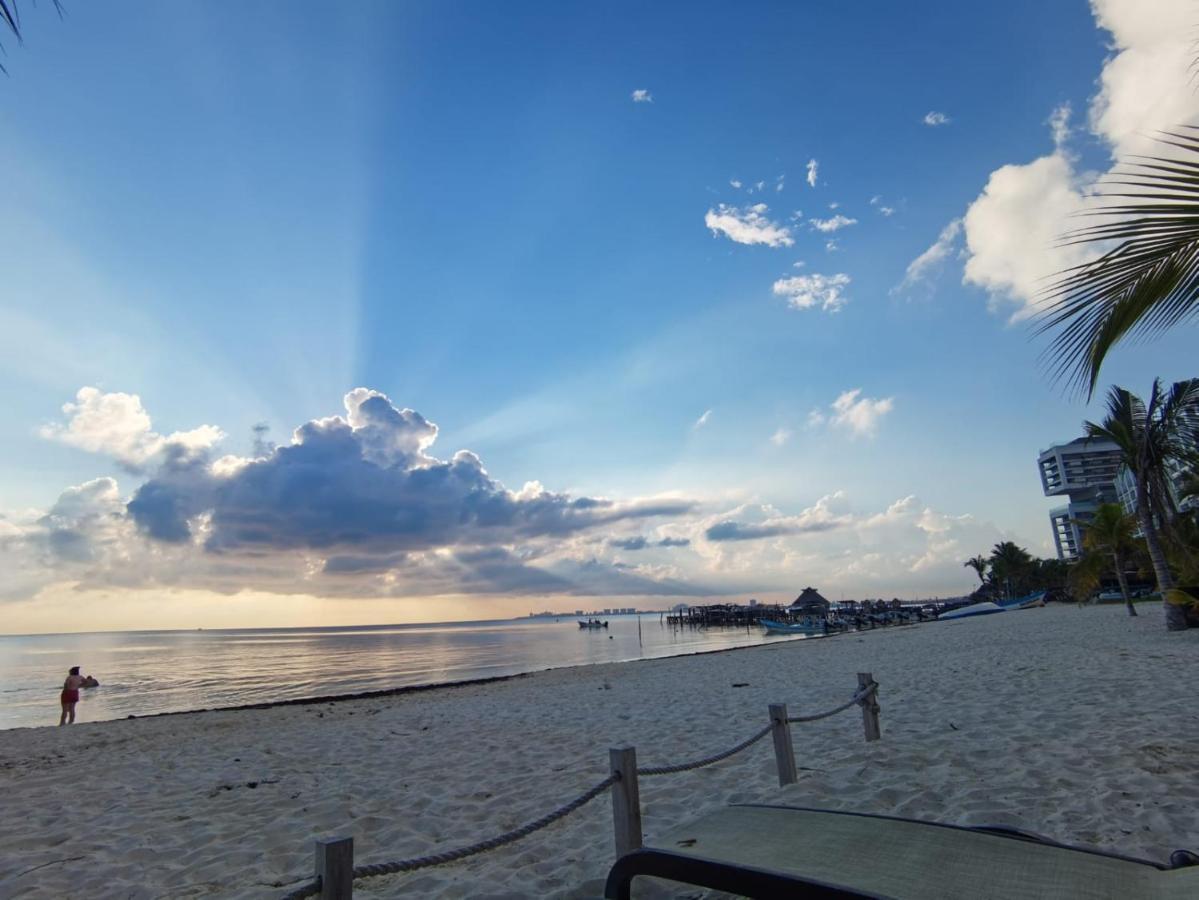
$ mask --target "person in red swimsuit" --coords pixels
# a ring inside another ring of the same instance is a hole
[[[75,720],[75,708],[79,698],[79,690],[88,679],[80,675],[79,667],[75,666],[70,669],[64,684],[60,699],[62,710],[59,725],[73,724]]]

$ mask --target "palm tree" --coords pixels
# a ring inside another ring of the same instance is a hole
[[[992,577],[997,584],[1002,584],[1009,593],[1014,587],[1022,585],[1033,563],[1033,559],[1027,551],[1010,541],[1003,541],[993,546],[990,561]]]
[[[978,555],[969,559],[962,564],[965,567],[973,568],[984,585],[986,581],[986,571],[989,564],[987,558],[981,555]]]
[[[1097,244],[1102,251],[1098,259],[1060,271],[1046,291],[1047,307],[1038,333],[1060,328],[1047,354],[1056,376],[1086,387],[1088,398],[1094,393],[1103,360],[1114,345],[1128,336],[1158,333],[1199,314],[1199,138],[1196,126],[1183,126],[1183,132],[1163,134],[1162,145],[1182,151],[1167,157],[1145,157],[1114,172],[1105,184],[1116,189],[1099,196],[1116,199],[1089,212],[1107,220],[1069,233],[1062,238],[1063,245]]]
[[[1187,626],[1183,608],[1170,600],[1168,592],[1176,586],[1167,562],[1159,532],[1162,527],[1168,527],[1174,512],[1167,471],[1168,464],[1188,458],[1199,438],[1199,378],[1174,383],[1168,392],[1162,393],[1159,379],[1154,379],[1148,404],[1122,387],[1113,387],[1108,394],[1107,415],[1102,424],[1084,422],[1088,437],[1111,440],[1120,448],[1123,462],[1133,476],[1136,487],[1136,517],[1145,540],[1159,590],[1163,594],[1168,630],[1184,630]]]
[[[1137,613],[1129,593],[1125,571],[1126,562],[1135,550],[1134,528],[1136,519],[1125,513],[1120,504],[1108,503],[1099,505],[1091,521],[1082,523],[1086,528],[1082,544],[1086,550],[1097,555],[1109,556],[1129,615],[1136,617]]]

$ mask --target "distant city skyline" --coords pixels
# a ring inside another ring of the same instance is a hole
[[[657,5],[252,4],[233,15],[207,2],[72,7],[61,21],[49,6],[23,8],[24,44],[6,43],[0,149],[8,176],[0,229],[5,301],[0,306],[0,605],[4,632],[468,620],[521,616],[536,608],[659,607],[731,599],[788,602],[807,583],[831,596],[912,598],[966,594],[976,583],[963,561],[1006,539],[1052,558],[1049,507],[1029,460],[1102,416],[1102,396],[1087,404],[1049,380],[1032,327],[1045,277],[1085,258],[1057,242],[1096,180],[1162,129],[1199,120],[1199,97],[1189,76],[1196,8],[1183,0],[1107,0],[979,5],[937,1],[902,7]],[[1153,379],[1193,377],[1197,328],[1190,324],[1150,343],[1117,347],[1102,378],[1143,394]]]

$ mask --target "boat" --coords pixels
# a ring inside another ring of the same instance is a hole
[[[809,620],[797,624],[783,623],[768,619],[760,619],[759,623],[764,629],[766,634],[810,634],[823,631],[823,623],[815,623]]]
[[[579,621],[578,624],[581,629],[593,629],[608,628],[608,621],[590,620],[587,621]]]
[[[1040,591],[1021,597],[1008,600],[1001,600],[997,601],[998,605],[1007,610],[1020,610],[1045,606],[1045,601],[1046,591]]]
[[[973,604],[944,612],[938,615],[938,620],[955,619],[1007,611],[1003,607],[995,603],[987,601]]]

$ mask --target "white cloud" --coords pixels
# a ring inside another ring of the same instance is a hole
[[[827,413],[819,409],[813,409],[808,416],[808,428],[817,428],[826,424],[846,430],[854,437],[875,437],[880,420],[892,410],[894,405],[893,398],[871,398],[861,396],[861,388],[856,388],[842,392],[829,406],[831,412]]]
[[[1008,298],[1017,304],[1015,319],[1034,314],[1042,300],[1047,276],[1084,261],[1090,251],[1077,245],[1062,246],[1059,241],[1071,215],[1081,211],[1085,203],[1069,158],[1060,150],[1025,165],[1007,165],[992,173],[982,194],[970,205],[963,220],[968,254],[965,266],[965,281],[988,290],[993,300]]]
[[[138,394],[104,393],[93,387],[83,387],[77,393],[75,401],[64,404],[62,410],[68,421],[64,424],[49,424],[39,430],[42,437],[95,453],[109,455],[125,466],[136,469],[149,464],[169,452],[191,457],[208,451],[225,436],[216,426],[204,425],[194,429],[163,436],[153,431],[150,417],[143,407]]]
[[[875,195],[869,201],[870,205],[876,208],[881,215],[888,217],[894,214],[895,208],[887,206],[882,203],[882,199],[880,195]]]
[[[1072,217],[1090,204],[1088,192],[1097,175],[1078,172],[1066,145],[1069,135],[1067,105],[1056,108],[1049,121],[1055,150],[1026,164],[1005,165],[992,173],[982,194],[971,204],[964,221],[968,257],[965,280],[988,290],[992,304],[1006,300],[1015,304],[1014,320],[1039,310],[1047,278],[1090,257],[1087,248],[1060,246],[1059,237],[1079,224]],[[1114,158],[1162,150],[1152,142],[1155,134],[1199,119],[1199,98],[1190,73],[1196,12],[1191,0],[1091,0],[1098,26],[1111,32],[1112,53],[1104,63],[1099,79],[1100,90],[1091,100],[1087,118],[1092,132],[1107,144]]]
[[[772,290],[775,295],[786,297],[789,307],[796,309],[806,309],[818,306],[827,312],[836,312],[848,302],[844,291],[852,281],[848,275],[841,273],[829,276],[814,273],[809,275],[795,275],[774,281]]]
[[[692,425],[692,430],[697,430],[705,426],[710,421],[713,411],[712,409],[707,409]]]
[[[840,249],[837,240],[831,239],[826,241],[825,248],[826,252],[832,253]]]
[[[742,188],[742,181],[735,179],[733,179],[728,182],[733,188],[738,189]]]
[[[832,404],[834,414],[831,421],[834,426],[845,428],[856,436],[871,437],[875,435],[879,421],[893,409],[893,398],[874,399],[860,396],[861,390],[856,388],[842,393]]]
[[[791,431],[784,427],[779,427],[771,437],[770,442],[776,446],[780,447],[787,443],[792,435]]]
[[[936,127],[948,124],[951,120],[949,116],[941,112],[933,111],[929,111],[923,118],[923,123],[928,126],[932,127]]]
[[[857,224],[857,220],[841,214],[837,214],[829,218],[824,219],[813,218],[809,220],[810,225],[816,230],[825,233],[835,232],[843,228]]]
[[[816,186],[818,177],[818,161],[813,157],[806,165],[806,179],[809,186],[813,188]]]
[[[742,209],[721,204],[717,209],[709,209],[705,216],[705,225],[716,235],[723,234],[735,242],[749,245],[760,244],[772,247],[790,246],[794,244],[790,229],[768,219],[766,215],[768,208],[765,204],[761,203]]]
[[[930,286],[953,251],[963,227],[962,219],[956,218],[946,225],[934,243],[910,263],[900,284],[893,289],[892,293],[905,293],[922,284]]]
[[[780,192],[784,190],[785,184],[785,176],[781,175],[777,177],[775,188],[776,192]]]
[[[636,103],[652,103],[653,99],[652,95],[647,89],[637,89],[632,92],[632,100]]]
[[[1070,120],[1072,112],[1071,104],[1065,102],[1056,107],[1050,115],[1048,121],[1055,146],[1060,149],[1064,147],[1071,134]]]

